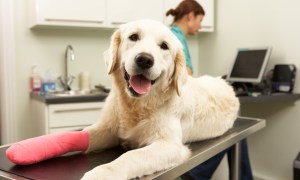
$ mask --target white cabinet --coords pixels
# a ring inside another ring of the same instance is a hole
[[[206,13],[202,23],[202,29],[199,31],[204,32],[213,32],[214,30],[214,0],[197,0],[197,2],[199,2],[204,9],[205,13]],[[173,8],[174,10],[177,6],[182,0],[164,0],[164,12],[166,12],[170,9]],[[166,25],[170,25],[173,21],[173,16],[169,15],[168,17],[165,16],[164,22]]]
[[[66,27],[75,27],[98,28],[115,28],[124,23],[135,20],[148,18],[163,22],[167,25],[170,25],[172,21],[172,17],[165,17],[166,11],[177,6],[181,0],[62,0],[58,1],[52,0],[29,0],[29,3],[30,27],[49,27],[53,26]],[[204,7],[206,14],[202,24],[202,31],[214,31],[214,0],[196,0]]]
[[[162,22],[164,17],[164,13],[163,2],[162,0],[108,0],[107,3],[107,15],[108,23],[112,26],[114,27],[127,22],[140,19],[152,19],[157,20]]]
[[[101,28],[113,28],[117,27],[121,24],[134,20],[149,18],[154,20],[163,21],[163,1],[161,0],[88,0],[62,0],[58,1],[50,0],[30,0],[29,6],[30,20],[30,27],[56,26],[67,27],[78,27]]]
[[[197,0],[203,7],[206,13],[205,17],[204,18],[202,23],[203,29],[203,31],[214,31],[214,0]]]
[[[106,9],[106,0],[58,0],[60,1],[52,0],[29,0],[29,8],[28,6],[29,11],[30,21],[31,27],[42,26],[61,26],[94,27],[105,27]]]
[[[61,132],[69,131],[80,130],[96,122],[99,118],[104,102],[99,102],[77,103],[51,104],[46,104],[40,101],[32,99],[32,111],[33,119],[36,124],[37,131],[36,132],[36,136],[47,134],[51,134]]]

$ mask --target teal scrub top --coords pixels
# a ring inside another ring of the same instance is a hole
[[[190,55],[189,50],[186,39],[183,33],[179,27],[175,25],[172,25],[171,28],[171,30],[173,33],[179,40],[182,44],[184,48],[183,48],[185,56],[186,62],[186,66],[190,67],[190,68],[193,74],[193,68]]]

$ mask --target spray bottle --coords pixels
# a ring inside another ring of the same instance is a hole
[[[34,65],[31,70],[32,70],[32,73],[30,79],[31,92],[40,92],[41,90],[42,84],[42,80],[41,76],[37,73],[37,67],[38,66]]]

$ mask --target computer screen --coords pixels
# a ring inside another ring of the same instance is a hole
[[[262,80],[265,70],[268,61],[271,53],[271,47],[263,47],[259,48],[238,48],[235,57],[234,62],[226,79],[230,82],[260,83]]]

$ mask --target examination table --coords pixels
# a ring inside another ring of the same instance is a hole
[[[22,180],[26,179],[49,180],[72,180],[79,179],[88,171],[99,165],[112,161],[125,152],[121,147],[117,147],[98,153],[85,154],[79,153],[69,153],[61,157],[55,158],[31,165],[15,165],[8,160],[5,155],[5,150],[10,146],[0,146],[0,179],[11,179]],[[160,179],[164,180],[169,179],[174,179],[184,173],[201,163],[212,157],[225,149],[231,147],[232,149],[233,156],[231,169],[233,174],[233,179],[239,179],[239,141],[245,138],[266,126],[265,120],[252,118],[240,117],[236,121],[233,128],[231,129],[221,137],[189,144],[189,146],[192,151],[192,156],[184,163],[172,168],[141,178],[144,179]]]

